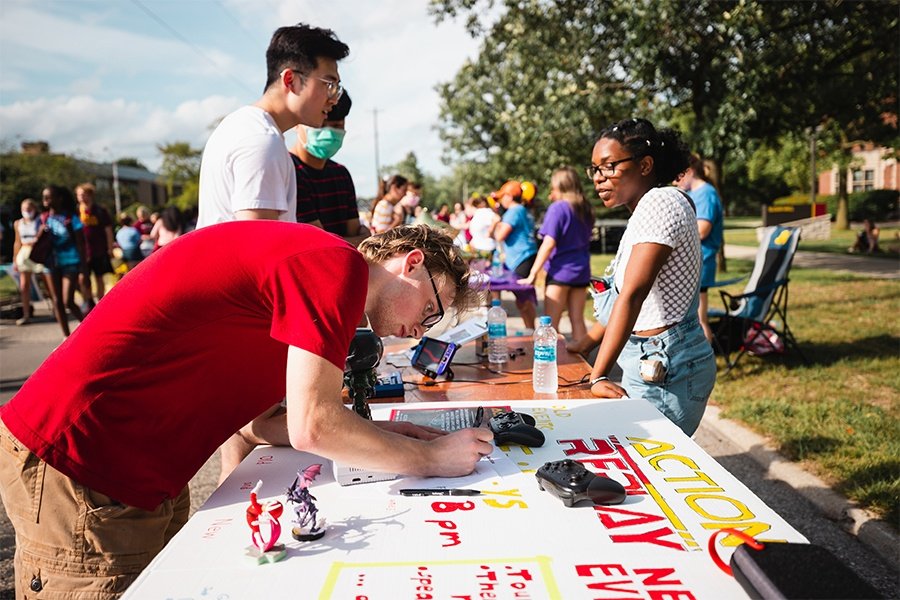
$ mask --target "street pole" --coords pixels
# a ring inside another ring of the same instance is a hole
[[[118,166],[117,161],[114,161],[112,165],[113,185],[116,215],[118,216],[121,212],[122,209],[121,204],[120,190],[118,172]]]

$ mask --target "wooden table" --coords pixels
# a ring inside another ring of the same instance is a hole
[[[518,354],[504,365],[500,372],[488,369],[487,359],[476,356],[476,342],[470,342],[458,350],[451,364],[455,380],[447,382],[440,378],[438,382],[433,382],[412,367],[401,368],[403,380],[411,383],[405,384],[404,402],[460,401],[475,400],[516,400],[590,397],[588,378],[592,367],[579,355],[565,351],[565,339],[559,338],[557,352],[560,387],[556,394],[536,394],[533,390],[531,380],[533,357],[533,342],[531,337],[519,336],[507,337],[509,352]],[[411,346],[405,340],[386,343],[385,358],[379,368],[380,372],[385,373],[397,369],[386,362],[389,353],[403,350]],[[370,399],[370,403],[401,402],[399,398]]]

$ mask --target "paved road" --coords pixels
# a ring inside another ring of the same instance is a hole
[[[900,597],[900,564],[895,553],[889,563],[856,537],[846,532],[841,524],[826,517],[818,507],[806,499],[802,489],[795,490],[789,481],[773,479],[766,467],[755,460],[746,447],[739,446],[712,423],[705,422],[695,436],[696,441],[740,480],[811,541],[828,548],[856,572],[889,598]],[[23,327],[17,327],[9,320],[0,321],[0,406],[8,401],[24,380],[62,340],[58,326],[52,321],[45,306],[38,305],[39,322]],[[0,600],[14,599],[12,558],[14,549],[14,534],[4,510],[0,510]],[[194,510],[213,492],[218,471],[218,456],[213,456],[191,482],[192,503]],[[896,262],[860,257],[842,257],[846,259],[863,259],[863,263],[835,263],[831,254],[831,268],[896,278]],[[799,252],[794,265],[802,266],[809,253]],[[736,251],[728,256],[739,256]],[[515,322],[509,324],[515,330]]]

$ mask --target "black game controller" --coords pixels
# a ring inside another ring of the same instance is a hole
[[[562,500],[566,507],[570,507],[583,500],[590,500],[595,504],[620,504],[626,499],[626,492],[623,486],[615,480],[597,475],[587,470],[581,463],[568,459],[552,462],[548,462],[538,469],[536,476],[540,489],[548,491]]]
[[[542,432],[535,427],[535,419],[530,415],[511,411],[499,413],[490,418],[488,425],[494,434],[494,438],[497,444],[504,445],[511,443],[532,447],[539,447],[544,444],[545,438]]]

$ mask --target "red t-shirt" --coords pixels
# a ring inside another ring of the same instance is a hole
[[[62,346],[51,354],[10,402],[0,409],[0,418],[21,442],[53,467],[77,481],[126,504],[150,510],[168,498],[174,498],[222,442],[242,426],[284,397],[288,344],[321,356],[342,370],[355,329],[363,316],[369,269],[361,254],[344,241],[313,226],[273,221],[240,221],[211,226],[180,237],[138,265],[103,298]]]

